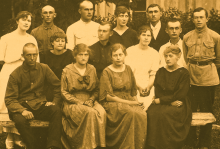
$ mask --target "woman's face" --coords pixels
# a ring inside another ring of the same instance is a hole
[[[178,59],[179,61],[179,56],[175,54],[174,54],[171,52],[164,54],[166,64],[169,66],[173,66],[173,65],[177,64]]]
[[[55,39],[52,43],[52,44],[54,48],[54,50],[55,50],[59,51],[64,50],[66,42],[65,43],[65,38],[59,38]]]
[[[142,32],[140,36],[139,35],[139,40],[141,41],[139,41],[141,45],[146,46],[148,46],[150,44],[152,36],[151,37],[151,33],[148,29],[146,32]]]
[[[26,31],[30,28],[31,24],[31,16],[29,15],[25,18],[21,18],[17,21],[16,21],[18,25],[18,29],[19,28],[24,31]]]
[[[119,66],[123,64],[124,64],[125,55],[122,50],[121,47],[120,49],[116,50],[118,51],[112,52],[112,61],[114,65]]]
[[[76,61],[76,63],[77,63],[81,65],[83,65],[87,64],[89,58],[89,54],[88,51],[84,51],[86,52],[80,52],[74,57]]]
[[[120,13],[117,18],[117,24],[121,26],[126,26],[128,22],[129,16],[127,12],[126,13],[122,14],[124,13]]]

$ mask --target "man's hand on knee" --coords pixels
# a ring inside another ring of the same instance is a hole
[[[34,117],[33,113],[29,111],[25,110],[22,112],[22,115],[27,119],[33,119]]]

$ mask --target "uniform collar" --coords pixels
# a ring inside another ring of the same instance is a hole
[[[196,33],[205,33],[208,29],[207,25],[206,27],[205,27],[201,30],[195,29]]]
[[[43,28],[47,30],[48,29],[53,29],[51,28],[55,25],[53,23],[49,26],[44,23],[42,24],[43,26]]]

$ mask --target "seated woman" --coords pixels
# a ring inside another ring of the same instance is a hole
[[[155,77],[156,71],[158,70],[159,66],[159,53],[154,49],[148,46],[150,43],[153,35],[150,27],[145,25],[139,28],[138,32],[139,44],[132,46],[127,49],[127,56],[125,60],[125,63],[131,67],[135,77],[138,90],[138,94],[137,95],[138,101],[144,102],[145,110],[147,110],[151,103],[154,95],[154,90],[153,85]]]
[[[125,48],[120,44],[115,44],[110,48],[110,52],[113,64],[110,65],[104,69],[100,81],[100,95],[99,99],[105,109],[107,114],[106,143],[107,147],[114,149],[139,149],[144,148],[146,138],[147,122],[146,112],[141,109],[143,108],[141,103],[137,101],[137,96],[136,98],[137,91],[135,79],[132,71],[129,66],[124,64],[124,60],[126,53]]]
[[[72,55],[71,50],[67,49],[65,49],[66,45],[67,38],[64,32],[56,32],[50,37],[50,41],[53,47],[53,50],[47,50],[47,52],[46,52],[43,60],[41,60],[41,63],[46,63],[60,80],[61,78],[62,71],[67,65],[72,63],[74,59]],[[46,96],[48,101],[53,101],[53,90],[52,86],[48,86],[46,90]],[[60,105],[60,103],[56,103],[59,105]]]
[[[189,131],[191,123],[192,115],[190,104],[187,95],[190,85],[190,79],[189,72],[184,67],[180,67],[177,62],[181,55],[180,49],[176,46],[172,45],[172,46],[167,47],[164,53],[165,60],[167,65],[164,67],[160,68],[156,74],[154,85],[155,89],[155,97],[153,100],[152,104],[149,108],[147,113],[148,121],[147,143],[151,148],[156,149],[181,149]]]
[[[62,119],[63,128],[69,142],[72,148],[81,149],[92,149],[98,146],[105,147],[106,145],[105,141],[106,117],[106,113],[104,109],[96,100],[98,97],[98,80],[95,67],[93,65],[87,64],[89,57],[90,53],[90,49],[84,44],[79,44],[75,46],[75,47],[72,53],[77,63],[68,64],[63,70],[61,80],[61,94],[64,100],[63,103],[63,113],[64,115]]]

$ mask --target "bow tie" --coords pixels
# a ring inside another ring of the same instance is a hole
[[[90,82],[90,76],[80,76],[78,79],[78,80],[82,85],[83,83],[83,82],[87,84],[87,86]]]

